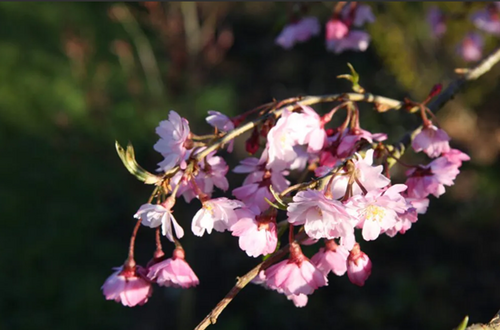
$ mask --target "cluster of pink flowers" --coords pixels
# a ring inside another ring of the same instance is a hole
[[[370,41],[370,35],[365,31],[352,28],[355,27],[360,28],[366,23],[372,23],[376,20],[369,5],[360,5],[354,2],[353,4],[344,6],[340,12],[335,12],[332,18],[328,20],[325,26],[326,38],[326,46],[327,50],[338,54],[348,50],[357,51],[364,51],[368,48]],[[320,31],[320,24],[317,18],[308,16],[300,19],[296,19],[291,23],[285,26],[281,33],[276,39],[277,44],[286,49],[291,49],[296,43],[308,41],[311,37],[318,35]]]
[[[141,225],[157,229],[157,249],[152,260],[146,267],[136,266],[133,256],[134,232],[129,257],[123,266],[107,279],[102,288],[107,299],[118,301],[127,306],[141,305],[147,301],[152,291],[152,282],[161,286],[187,288],[198,285],[198,279],[185,259],[185,254],[179,241],[185,234],[183,227],[190,226],[186,223],[179,223],[173,215],[175,200],[182,195],[188,204],[198,199],[201,206],[190,223],[192,232],[195,236],[228,231],[238,239],[239,247],[250,257],[268,256],[275,252],[284,232],[288,229],[289,242],[288,257],[262,270],[254,282],[283,294],[298,307],[306,306],[310,294],[327,284],[330,273],[340,276],[346,274],[353,284],[363,286],[371,274],[373,262],[361,249],[362,241],[372,241],[385,234],[390,237],[405,233],[427,209],[430,196],[440,197],[445,191],[445,186],[452,186],[463,161],[470,160],[466,154],[449,146],[450,137],[426,117],[426,111],[421,111],[423,125],[415,133],[411,144],[414,151],[423,153],[432,159],[429,163],[412,166],[406,172],[406,182],[394,182],[390,177],[391,164],[388,158],[400,159],[389,151],[384,133],[373,133],[360,127],[360,112],[354,103],[343,102],[328,114],[321,117],[312,107],[299,103],[281,111],[280,116],[262,122],[256,126],[249,140],[257,145],[251,150],[256,153],[261,149],[260,156],[245,158],[232,171],[246,175],[241,186],[232,190],[233,199],[225,197],[212,198],[215,187],[225,192],[230,188],[226,175],[230,168],[215,150],[201,155],[210,145],[191,133],[186,119],[171,110],[168,120],[161,122],[157,130],[160,139],[154,147],[165,159],[159,164],[165,180],[148,203],[142,205],[134,216],[138,220],[136,231]],[[236,128],[239,122],[215,111],[210,111],[206,121],[215,128],[214,136],[219,137]],[[321,185],[290,186],[293,171],[310,172]],[[160,233],[176,246],[172,258],[165,259],[160,240]],[[338,127],[325,128],[340,108],[347,111],[346,120]],[[351,14],[354,24],[368,21],[369,11],[358,5],[356,11],[361,17]],[[302,252],[301,244],[313,245],[318,243],[324,243],[310,259]],[[266,143],[259,147],[259,137],[266,137]],[[282,215],[283,221],[276,221]]]
[[[116,272],[109,276],[102,287],[103,293],[107,300],[114,300],[121,303],[125,306],[132,307],[145,304],[148,300],[152,293],[152,284],[156,283],[161,286],[186,288],[193,287],[199,284],[199,280],[189,265],[185,260],[185,254],[183,248],[175,248],[172,258],[167,259],[163,256],[153,259],[147,267],[137,266],[128,259],[122,267],[115,268]]]
[[[469,18],[476,28],[488,34],[496,36],[500,36],[500,2],[492,2],[487,4],[484,8],[472,13]],[[456,47],[456,51],[463,60],[470,62],[481,60],[484,44],[484,38],[478,31],[472,31],[467,33]],[[435,6],[429,8],[427,15],[427,20],[431,29],[433,37],[440,38],[446,33],[446,23],[447,17],[444,12]]]

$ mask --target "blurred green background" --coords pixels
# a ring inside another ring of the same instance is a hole
[[[337,56],[324,50],[324,33],[286,52],[273,43],[286,21],[293,3],[84,3],[0,3],[0,8],[0,133],[1,167],[0,294],[0,329],[192,329],[231,288],[235,280],[258,262],[239,250],[236,239],[228,233],[216,233],[195,239],[188,229],[184,241],[188,261],[200,279],[200,287],[188,290],[157,288],[147,305],[131,309],[104,299],[100,287],[112,269],[124,261],[136,210],[148,199],[151,189],[127,173],[115,152],[114,141],[133,142],[139,163],[153,172],[161,158],[152,148],[157,139],[154,129],[172,108],[190,121],[192,131],[202,135],[210,130],[203,120],[210,109],[234,116],[270,100],[302,95],[349,91],[349,83],[335,77],[348,72],[347,62],[352,63],[361,76],[361,83],[369,92],[399,99],[423,100],[435,82],[446,84],[455,78],[454,68],[469,66],[455,54],[455,47],[467,31],[475,29],[466,17],[485,3],[436,3],[457,19],[449,23],[446,35],[438,41],[432,37],[424,15],[432,3],[370,3],[378,21],[366,27],[373,39],[365,53],[346,52]],[[374,263],[372,274],[362,289],[351,284],[346,277],[329,277],[330,285],[313,293],[306,308],[298,309],[282,295],[251,284],[228,306],[212,329],[452,329],[468,314],[473,322],[487,322],[500,308],[500,236],[499,195],[500,106],[499,65],[444,107],[437,118],[453,139],[453,145],[469,153],[473,159],[464,165],[455,185],[439,199],[431,198],[430,210],[405,234],[361,244]],[[401,112],[376,115],[369,106],[363,106],[362,126],[368,130],[389,132],[395,141],[418,120]],[[150,258],[154,248],[152,230],[142,230],[138,235],[137,260],[144,265]],[[175,207],[176,217],[187,230],[200,204],[195,200],[188,208],[182,200]],[[325,24],[335,3],[311,2],[307,11]],[[243,139],[238,139],[235,153],[227,158],[230,165],[245,156]],[[498,39],[485,34],[485,54],[500,44]],[[230,173],[232,188],[244,178]],[[329,106],[319,106],[318,111],[327,111]]]

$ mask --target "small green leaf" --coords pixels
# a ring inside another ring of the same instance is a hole
[[[133,146],[129,143],[126,150],[122,147],[120,145],[116,140],[115,142],[115,146],[118,154],[124,165],[128,171],[138,179],[146,184],[155,184],[161,181],[163,177],[160,177],[149,172],[144,169],[136,162],[135,157]]]
[[[286,210],[287,206],[283,200],[281,198],[277,192],[273,189],[272,185],[269,186],[270,191],[275,198],[278,203],[283,207],[284,207]]]
[[[359,85],[359,75],[355,70],[353,66],[349,63],[347,63],[348,67],[350,68],[351,74],[346,74],[337,76],[337,78],[341,78],[346,79],[352,82],[352,88],[355,92],[359,93],[363,93],[365,92],[364,88]]]
[[[457,330],[465,330],[467,326],[469,318],[470,317],[466,316],[465,317],[460,324],[456,329]]]

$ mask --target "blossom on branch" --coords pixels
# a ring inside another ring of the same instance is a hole
[[[160,204],[152,204],[148,203],[141,206],[134,216],[137,219],[141,219],[141,223],[147,227],[154,228],[162,226],[162,234],[168,238],[172,243],[174,240],[172,229],[172,225],[176,235],[179,239],[183,237],[184,233],[183,229],[178,223],[174,217],[171,211],[173,204],[173,200],[169,198],[164,203]]]
[[[435,158],[442,154],[450,151],[450,147],[449,144],[450,138],[447,133],[443,130],[438,128],[434,125],[430,124],[431,125],[424,126],[419,132],[413,139],[411,144],[413,148],[416,152],[424,151],[430,158]]]
[[[105,282],[101,288],[107,300],[115,300],[116,302],[120,302],[125,306],[132,307],[145,304],[148,300],[152,293],[152,288],[151,284],[144,275],[144,269],[140,266],[136,266],[131,269],[125,269],[121,267],[114,268],[115,272],[107,278]]]
[[[297,43],[304,42],[308,40],[313,36],[319,34],[320,30],[320,25],[316,17],[309,16],[311,17],[305,17],[297,21],[285,26],[280,35],[276,38],[275,42],[279,45],[285,49],[290,49]]]
[[[243,202],[236,200],[231,200],[224,197],[209,200],[204,202],[202,207],[195,215],[192,222],[192,231],[197,236],[202,236],[206,232],[211,235],[212,229],[222,232],[230,228],[239,219],[234,209],[245,207]]]
[[[151,280],[162,286],[169,287],[176,287],[187,288],[195,286],[199,284],[198,278],[189,265],[185,260],[185,254],[183,248],[176,248],[173,253],[173,257],[156,263],[149,267],[147,277]]]
[[[239,245],[242,250],[246,252],[248,256],[255,257],[262,255],[266,255],[274,252],[276,248],[278,240],[277,233],[277,228],[275,219],[268,216],[260,216],[248,209],[243,208],[235,210],[238,218],[238,221],[229,228],[233,236],[239,237]]]
[[[190,131],[188,120],[179,116],[174,110],[169,112],[169,119],[160,122],[159,126],[156,129],[156,133],[160,136],[160,140],[154,145],[154,149],[159,152],[165,157],[163,161],[157,164],[159,165],[158,171],[167,171],[178,165],[183,165],[187,150],[191,148],[192,141],[189,139]]]

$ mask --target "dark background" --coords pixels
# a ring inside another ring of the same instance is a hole
[[[152,172],[162,157],[152,149],[158,138],[153,130],[173,109],[190,121],[191,130],[201,135],[210,131],[204,120],[208,109],[236,115],[273,99],[349,91],[349,83],[335,77],[348,72],[346,63],[351,62],[361,76],[361,85],[371,92],[392,98],[422,100],[437,81],[446,85],[455,77],[454,68],[469,66],[454,51],[466,32],[475,29],[466,17],[485,3],[442,3],[436,4],[457,18],[449,23],[446,35],[438,41],[432,37],[424,16],[431,3],[370,3],[378,21],[366,27],[373,39],[365,53],[346,52],[337,56],[324,50],[324,33],[286,52],[273,42],[286,22],[292,3],[0,3],[0,208],[1,212],[0,243],[0,329],[192,329],[234,285],[235,279],[259,262],[238,249],[237,240],[228,233],[214,233],[197,239],[189,230],[191,218],[200,206],[197,200],[188,206],[179,200],[174,213],[187,232],[183,242],[189,262],[201,280],[198,288],[186,290],[155,287],[151,300],[142,307],[129,308],[104,299],[99,286],[126,257],[128,242],[134,223],[133,214],[148,198],[152,188],[139,182],[124,169],[114,149],[114,140],[133,143],[139,163]],[[470,153],[472,160],[464,164],[455,184],[440,199],[432,198],[429,210],[408,233],[361,244],[373,263],[373,273],[362,289],[350,283],[347,277],[329,276],[329,286],[314,292],[305,308],[297,309],[285,296],[249,284],[221,315],[215,329],[452,329],[468,314],[473,322],[488,322],[500,307],[499,185],[500,115],[499,86],[500,66],[496,67],[439,111],[439,122],[452,138],[452,145]],[[419,123],[414,116],[396,112],[378,115],[368,106],[362,106],[361,126],[374,132],[387,131],[394,142],[408,129]],[[145,265],[154,250],[153,231],[139,231],[137,253],[138,262]],[[334,3],[312,2],[308,12],[326,23]],[[240,137],[228,161],[231,165],[246,155]],[[499,39],[485,34],[485,54],[499,45]],[[234,189],[244,176],[228,174]],[[322,113],[329,111],[328,105],[316,107]],[[416,163],[410,154],[405,160]],[[164,242],[167,252],[173,247]]]

